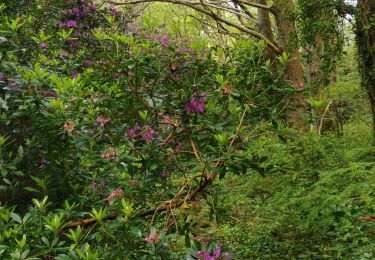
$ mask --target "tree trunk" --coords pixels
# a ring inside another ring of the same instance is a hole
[[[299,50],[298,38],[294,22],[289,19],[289,14],[295,8],[294,5],[293,0],[274,0],[275,11],[274,13],[278,30],[278,41],[281,48],[289,54],[289,61],[286,70],[287,78],[292,86],[299,92],[291,99],[291,108],[295,111],[291,111],[287,118],[288,125],[299,130],[307,130],[307,127],[304,116],[304,106],[306,102],[304,95],[302,91],[304,88],[303,74],[301,58]]]
[[[323,74],[321,70],[321,66],[323,65],[323,57],[322,59],[323,53],[322,55],[323,49],[323,40],[321,35],[317,34],[315,37],[314,43],[310,45],[309,46],[307,51],[309,56],[309,57],[307,61],[307,74],[306,72],[307,82],[312,90],[312,94],[315,98],[320,96],[320,92],[323,80]]]
[[[363,87],[365,87],[369,95],[372,110],[373,124],[374,144],[375,142],[375,0],[358,0],[357,3],[356,31],[356,35],[358,48],[359,62],[359,66],[361,74],[361,78]]]
[[[270,17],[270,11],[262,8],[258,8],[259,29],[259,32],[266,38],[273,42],[273,38],[272,25]],[[264,53],[266,61],[268,59],[271,61],[273,70],[274,69],[276,69],[275,64],[277,54],[275,52],[271,47],[267,46]],[[259,4],[267,6],[267,0],[257,0],[257,4]]]

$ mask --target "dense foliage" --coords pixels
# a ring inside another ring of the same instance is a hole
[[[358,86],[358,75],[347,63],[337,68],[342,80],[318,98],[309,98],[315,118],[325,118],[331,99],[342,100],[340,109],[349,134],[339,139],[329,127],[318,133],[302,133],[285,127],[288,99],[295,91],[284,78],[289,56],[285,52],[276,58],[277,64],[264,59],[265,42],[245,37],[231,39],[230,48],[214,44],[212,39],[198,39],[196,30],[192,38],[158,26],[155,14],[140,18],[137,10],[128,6],[123,8],[83,0],[51,1],[5,1],[0,7],[0,259],[9,259],[267,259],[374,258],[375,227],[369,220],[374,213],[374,149],[368,145],[371,134],[365,131],[368,117],[357,118],[358,114],[368,114],[368,107]],[[300,29],[309,32],[309,18],[305,14]],[[337,27],[322,24],[327,35]],[[309,6],[301,5],[302,15]]]
[[[253,43],[245,39],[236,42],[236,48],[229,51],[214,47],[209,49],[201,42],[192,42],[187,39],[170,39],[167,33],[138,26],[132,19],[131,10],[119,10],[82,1],[52,2],[29,1],[27,6],[2,5],[2,28],[1,99],[1,185],[2,257],[22,259],[40,257],[55,258],[113,258],[125,255],[132,257],[166,255],[167,242],[185,235],[186,245],[190,246],[189,212],[182,210],[171,211],[174,207],[186,204],[192,190],[201,189],[219,173],[221,179],[228,171],[236,174],[245,173],[249,162],[263,174],[273,167],[264,168],[260,165],[264,160],[246,149],[251,143],[257,125],[274,120],[281,111],[284,97],[291,90],[280,77],[271,73],[262,58],[263,43]],[[200,258],[198,250],[205,254],[214,254],[216,258],[226,253],[219,246],[209,245],[205,250],[196,242],[191,255]],[[94,227],[84,229],[84,221],[76,225],[68,221],[92,216]],[[169,212],[154,215],[163,207]],[[117,220],[105,223],[106,218]]]

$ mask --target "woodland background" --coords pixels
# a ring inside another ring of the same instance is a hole
[[[0,8],[0,259],[193,259],[375,259],[375,0],[346,1],[342,0],[221,0],[217,1],[173,0],[88,1],[80,0],[2,0]]]

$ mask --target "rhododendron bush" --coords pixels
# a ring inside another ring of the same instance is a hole
[[[228,174],[243,174],[249,166],[263,174],[276,168],[251,149],[253,137],[275,126],[274,119],[281,114],[285,95],[290,90],[285,82],[279,79],[277,72],[272,73],[262,58],[263,42],[251,42],[246,39],[235,41],[236,48],[232,50],[204,46],[188,39],[174,38],[166,32],[142,27],[129,6],[122,9],[86,1],[73,0],[69,1],[28,1],[19,6],[11,1],[1,4],[0,71],[0,106],[1,110],[0,143],[1,178],[0,183],[0,254],[2,259],[107,259],[161,256],[174,259],[187,255],[169,246],[184,237],[192,259],[231,259],[233,254],[220,243],[205,244],[197,242],[189,204],[191,200],[206,198],[217,188],[214,181]]]

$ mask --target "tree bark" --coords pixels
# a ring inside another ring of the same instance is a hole
[[[363,87],[367,90],[370,100],[372,110],[374,142],[375,145],[375,0],[358,0],[357,3],[356,31],[357,44],[358,48],[359,61],[359,65],[361,76],[361,82]]]
[[[274,0],[274,4],[275,10],[274,14],[278,31],[278,42],[280,47],[289,54],[289,60],[286,69],[287,78],[292,86],[298,91],[291,100],[291,107],[293,111],[290,112],[287,118],[287,122],[289,126],[300,130],[307,130],[307,126],[304,117],[304,106],[306,102],[304,95],[302,92],[304,85],[302,63],[299,50],[298,37],[295,25],[293,21],[289,19],[289,14],[295,8],[294,5],[293,0]]]
[[[273,42],[273,38],[272,25],[270,17],[270,13],[268,9],[259,8],[258,10],[259,28],[259,32],[266,38]],[[275,63],[277,54],[273,49],[268,46],[267,46],[264,53],[266,61],[268,59],[270,60],[272,64],[272,68],[275,69]],[[262,5],[267,6],[267,0],[257,0],[257,4],[261,4]]]

